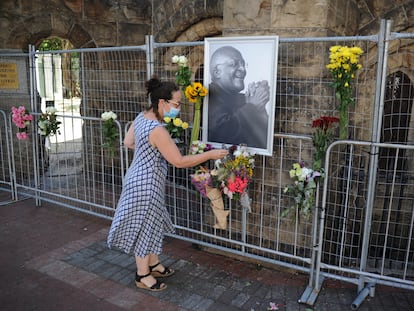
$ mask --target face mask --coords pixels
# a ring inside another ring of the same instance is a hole
[[[164,117],[175,118],[177,117],[180,111],[179,109],[173,107],[172,106],[168,112],[164,111]]]

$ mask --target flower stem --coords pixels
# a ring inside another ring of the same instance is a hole
[[[199,99],[195,104],[194,119],[193,126],[191,134],[191,139],[190,143],[199,139],[200,128],[201,110],[201,99]]]

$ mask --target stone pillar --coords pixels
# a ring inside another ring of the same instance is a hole
[[[307,1],[287,0],[258,0],[244,1],[242,6],[238,0],[224,0],[223,25],[223,36],[238,35],[267,35],[276,34],[285,37],[310,37],[319,36],[354,35],[357,31],[360,12],[355,1],[328,0]]]

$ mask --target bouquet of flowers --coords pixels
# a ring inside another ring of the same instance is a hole
[[[165,117],[164,120],[166,126],[165,126],[170,135],[173,139],[180,139],[183,132],[189,126],[187,122],[183,122],[180,118],[175,118]]]
[[[224,210],[224,206],[222,194],[225,194],[229,199],[240,200],[241,206],[251,212],[250,199],[247,192],[247,187],[252,177],[254,168],[254,156],[248,152],[247,147],[237,146],[233,146],[229,148],[229,153],[226,158],[215,161],[214,169],[210,170],[204,167],[201,168],[191,175],[191,181],[197,190],[205,197],[209,198],[211,202],[210,205],[217,219],[214,228],[227,229],[227,218],[229,211]],[[203,143],[195,141],[192,146],[198,146]],[[206,146],[205,150],[209,147]]]
[[[117,119],[117,115],[113,112],[112,111],[108,111],[101,114],[101,118],[103,121],[103,126],[102,124],[103,132],[104,142],[102,146],[109,149],[113,158],[114,154],[115,143],[118,137],[118,129],[116,124],[115,121]]]
[[[12,122],[16,125],[18,129],[18,133],[16,133],[16,137],[20,140],[26,140],[28,137],[28,127],[33,119],[33,116],[29,114],[29,112],[24,106],[20,106],[17,108],[13,106],[11,109],[12,113]]]
[[[57,110],[55,107],[46,107],[46,112],[41,115],[39,119],[37,124],[38,126],[39,134],[45,136],[52,136],[58,133],[60,134],[59,128],[61,123],[61,122],[57,120],[56,114]]]
[[[225,195],[226,195],[231,199],[239,199],[239,196],[243,194],[247,194],[246,189],[253,175],[254,165],[254,156],[243,146],[232,146],[229,150],[228,156],[220,160],[216,160],[214,169],[210,172],[213,179],[213,185],[220,188]]]
[[[334,81],[331,86],[335,89],[335,95],[340,104],[339,108],[340,116],[340,132],[339,139],[347,139],[347,134],[348,119],[347,110],[349,105],[354,104],[354,100],[352,97],[352,92],[351,83],[355,76],[356,71],[362,67],[359,63],[359,57],[363,52],[362,48],[356,47],[340,46],[339,45],[330,47],[330,62],[327,66]]]
[[[176,73],[176,83],[181,87],[184,89],[189,85],[190,85],[191,71],[190,72],[188,65],[187,67],[188,59],[183,55],[174,55],[172,58],[172,63],[177,64],[178,66],[178,70]]]
[[[193,155],[202,153],[206,151],[214,149],[213,148],[211,144],[209,144],[205,143],[199,140],[196,140],[192,142],[190,146],[189,153]]]
[[[176,77],[176,82],[181,88],[184,92],[185,97],[190,101],[188,102],[194,103],[194,118],[190,143],[199,139],[201,116],[201,107],[203,98],[207,95],[207,90],[201,83],[197,82],[191,83],[190,79],[191,77],[191,72],[188,66],[188,59],[183,55],[179,56],[175,54],[172,58],[172,63],[176,64],[178,65],[178,69],[175,75]]]
[[[207,193],[207,188],[212,186],[212,178],[209,170],[205,167],[201,166],[195,173],[190,175],[191,181],[194,186],[200,193],[203,197],[208,198]]]
[[[306,167],[304,161],[299,163],[294,163],[292,168],[289,172],[290,177],[295,182],[285,187],[283,192],[292,195],[294,199],[295,205],[288,208],[283,211],[282,215],[283,217],[290,213],[293,209],[295,212],[298,207],[298,212],[308,216],[311,212],[314,206],[317,184],[320,178],[324,178],[321,172]]]
[[[195,104],[194,109],[195,107],[193,126],[191,134],[191,142],[195,141],[199,139],[200,126],[201,116],[201,107],[203,98],[207,95],[207,90],[200,82],[196,82],[187,86],[185,90],[185,96],[190,102]]]
[[[316,149],[314,156],[313,169],[319,171],[322,169],[322,163],[326,153],[326,151],[329,145],[333,140],[333,131],[334,127],[339,121],[338,117],[323,116],[318,119],[315,119],[312,123],[312,128],[315,128],[316,130],[313,137],[313,144]]]

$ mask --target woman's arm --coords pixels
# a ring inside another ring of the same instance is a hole
[[[135,147],[134,127],[134,126],[132,123],[128,130],[125,136],[124,141],[124,146],[130,149],[134,149]]]
[[[184,168],[193,167],[208,160],[212,159],[214,160],[222,158],[227,155],[228,151],[224,149],[214,149],[200,154],[192,155],[185,155],[183,156],[165,128],[160,126],[161,127],[157,127],[150,133],[149,138],[151,144],[158,149],[163,156],[169,163],[178,168]]]

